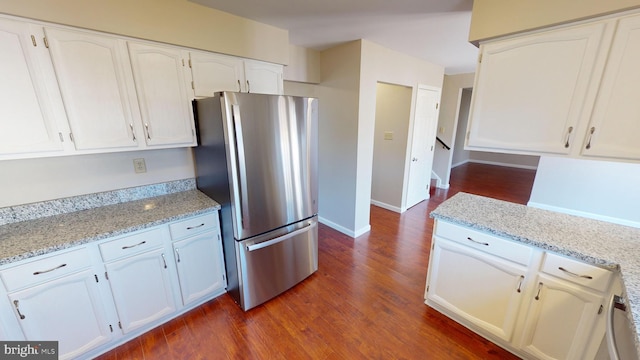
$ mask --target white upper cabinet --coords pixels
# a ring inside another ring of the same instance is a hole
[[[590,87],[598,81],[598,66],[601,70],[604,57],[601,51],[609,44],[612,27],[610,22],[597,22],[561,29],[548,31],[491,42],[482,45],[480,62],[477,70],[466,144],[469,150],[477,150],[531,154],[569,154],[574,143],[582,139],[576,135],[581,118],[588,117],[591,105],[588,100]]]
[[[193,87],[196,97],[208,97],[219,91],[227,91],[272,94],[283,94],[283,65],[274,64],[252,60],[246,60],[217,54],[200,52],[190,52],[193,81]]]
[[[245,91],[251,93],[274,94],[283,94],[283,65],[274,64],[251,60],[245,60],[244,64],[245,70],[245,82],[246,86]]]
[[[42,40],[44,36],[41,28],[27,23],[0,19],[0,52],[1,56],[0,77],[0,129],[0,159],[17,157],[45,152],[60,153],[64,147],[63,141],[68,131],[55,81],[55,76],[51,67],[48,52]]]
[[[160,145],[195,145],[195,132],[193,116],[190,104],[191,97],[187,89],[187,85],[190,79],[190,73],[186,64],[188,60],[188,52],[175,48],[129,42],[128,46],[144,130],[144,137],[147,145],[151,146]]]
[[[640,14],[620,19],[618,25],[598,94],[590,123],[586,131],[581,150],[583,156],[629,160],[640,160],[640,147],[638,143],[640,136],[640,102],[637,95],[640,82]]]
[[[76,149],[80,150],[124,148],[135,149],[138,145],[135,129],[136,120],[131,104],[135,99],[135,90],[131,88],[132,84],[128,80],[131,76],[126,73],[130,70],[125,41],[116,38],[79,31],[65,30],[47,27],[45,30],[49,45],[51,55]]]
[[[200,52],[190,52],[190,57],[193,79],[193,88],[196,97],[208,97],[213,96],[215,92],[222,91],[233,91],[240,92],[243,90],[242,85],[244,82],[244,68],[243,61],[237,58],[216,54]]]

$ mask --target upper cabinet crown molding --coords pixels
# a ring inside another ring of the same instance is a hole
[[[466,149],[471,150],[537,155],[555,155],[579,157],[596,157],[603,160],[640,161],[640,150],[635,144],[640,131],[640,105],[632,99],[633,85],[640,81],[640,68],[634,66],[640,59],[640,13],[579,23],[486,42],[481,45],[481,54],[475,81],[469,124],[467,130]]]

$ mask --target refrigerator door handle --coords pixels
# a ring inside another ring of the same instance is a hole
[[[234,191],[235,205],[236,209],[238,209],[240,213],[236,220],[238,229],[245,229],[245,222],[250,222],[245,216],[244,210],[247,206],[244,194],[245,195],[247,191],[247,181],[244,144],[242,133],[242,128],[239,105],[233,104],[231,106],[236,144],[236,153],[235,166],[237,170],[237,175],[234,180],[238,186],[233,186]]]
[[[309,231],[312,226],[317,226],[317,222],[306,226],[300,229],[294,231],[283,236],[262,242],[249,245],[246,246],[247,251],[251,252],[257,250],[279,243],[297,235],[304,232]]]

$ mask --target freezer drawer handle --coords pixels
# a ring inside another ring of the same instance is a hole
[[[264,248],[286,240],[299,234],[308,231],[310,226],[316,226],[315,225],[308,225],[303,228],[297,230],[293,232],[283,236],[266,241],[254,244],[246,245],[247,251],[252,251]]]

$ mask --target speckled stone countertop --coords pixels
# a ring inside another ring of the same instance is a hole
[[[28,220],[10,223],[0,226],[0,265],[6,264],[82,244],[124,234],[219,209],[220,205],[196,189],[191,189],[150,197],[144,197],[138,200],[122,202],[70,212]]]
[[[640,355],[640,341],[637,336],[640,332],[640,229],[540,209],[465,193],[458,193],[437,207],[430,215],[434,218],[448,221],[493,234],[543,249],[579,259],[586,262],[616,271],[620,270],[626,291],[630,319],[635,326],[636,336],[636,347]]]

